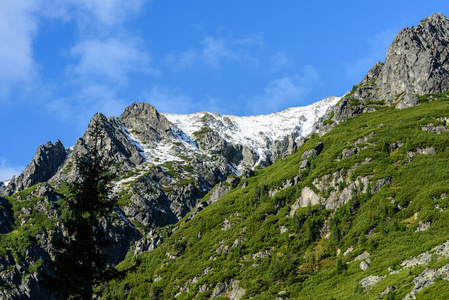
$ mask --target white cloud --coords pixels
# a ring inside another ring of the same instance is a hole
[[[0,99],[7,99],[8,94],[11,90],[17,84],[29,83],[36,75],[36,64],[33,59],[32,41],[37,31],[36,18],[34,14],[38,6],[38,1],[29,0],[28,1],[5,0],[0,2],[0,38],[1,42],[0,53]]]
[[[238,55],[227,46],[225,40],[221,38],[207,37],[201,42],[203,46],[201,53],[201,57],[205,64],[212,67],[217,68],[222,60],[226,60],[230,61],[238,59]]]
[[[280,51],[274,55],[270,58],[270,62],[271,66],[270,71],[273,72],[282,71],[287,69],[291,69],[295,65],[294,61],[293,61],[286,56],[284,52]]]
[[[173,71],[180,71],[189,68],[196,64],[201,64],[214,69],[221,67],[222,64],[232,62],[243,62],[256,65],[258,63],[258,59],[253,52],[253,48],[260,48],[263,44],[263,40],[260,35],[256,35],[238,39],[230,37],[226,39],[221,37],[207,36],[199,42],[199,46],[195,48],[189,49],[179,54],[171,54],[167,56],[166,61]]]
[[[280,78],[269,82],[263,92],[249,97],[240,97],[240,101],[245,105],[249,107],[249,111],[253,114],[263,114],[281,111],[289,107],[300,106],[304,100],[304,98],[313,86],[317,83],[319,77],[315,68],[311,66],[306,66],[303,71],[302,74]]]
[[[117,89],[107,84],[90,83],[92,84],[76,85],[74,87],[77,91],[68,96],[55,99],[46,103],[45,107],[53,113],[58,115],[61,119],[72,122],[77,125],[79,130],[84,130],[89,121],[94,115],[95,113],[100,112],[108,116],[117,116],[121,114],[126,106],[126,102],[119,97]]]
[[[148,72],[155,75],[156,71],[149,67],[149,54],[142,49],[140,40],[135,38],[117,38],[115,37],[102,40],[98,39],[91,39],[82,41],[71,49],[71,54],[79,59],[78,63],[69,67],[69,70],[79,76],[84,77],[95,78],[101,80],[108,79],[114,81],[121,81],[126,80],[126,76],[132,72]]]
[[[123,22],[127,18],[131,15],[137,13],[142,6],[147,0],[71,0],[70,3],[76,7],[78,7],[81,12],[88,14],[91,19],[89,21],[97,20],[107,25],[112,25]]]
[[[140,11],[142,7],[148,0],[62,0],[49,2],[38,0],[17,1],[13,0],[2,0],[0,4],[0,39],[2,43],[0,50],[0,102],[8,102],[9,96],[14,90],[16,97],[23,96],[31,91],[38,94],[35,90],[49,83],[46,78],[41,78],[39,72],[39,66],[33,54],[33,42],[39,35],[40,27],[49,19],[60,21],[74,21],[78,24],[80,29],[79,33],[80,41],[71,50],[71,54],[80,59],[78,66],[72,66],[73,74],[77,76],[99,77],[117,81],[119,77],[126,76],[133,71],[157,73],[149,67],[149,54],[144,48],[141,40],[126,33],[123,23]],[[49,86],[44,88],[48,94]]]
[[[11,179],[14,175],[17,176],[23,171],[25,167],[21,166],[15,166],[11,165],[8,161],[3,158],[0,158],[0,181],[3,181]]]
[[[310,91],[319,81],[319,74],[313,66],[306,66],[300,74],[275,79],[267,83],[266,87],[259,93],[248,96],[239,96],[235,102],[233,98],[229,101],[224,100],[219,97],[207,95],[201,99],[195,99],[184,93],[178,88],[167,86],[154,85],[150,90],[143,93],[141,99],[151,104],[160,112],[187,114],[201,111],[216,112],[220,114],[234,114],[241,115],[241,112],[246,112],[253,115],[260,114],[267,114],[281,111],[289,107],[295,107],[304,105],[305,98]]]
[[[42,8],[42,14],[47,17],[62,19],[66,21],[73,20],[77,22],[81,29],[100,29],[97,27],[107,27],[112,28],[126,21],[131,16],[137,14],[148,0],[60,0],[58,1],[53,1],[50,3],[45,3],[45,7]]]
[[[188,114],[201,111],[216,112],[222,114],[226,114],[231,113],[231,107],[224,101],[216,97],[207,95],[200,99],[195,99],[188,95],[178,88],[169,86],[154,85],[150,90],[143,93],[140,98],[154,106],[159,112],[184,114]]]
[[[154,85],[150,90],[143,93],[141,98],[155,107],[159,112],[176,113],[190,113],[195,111],[196,105],[191,97],[182,93],[179,89],[173,87]]]
[[[367,72],[379,61],[385,61],[386,53],[390,43],[391,43],[399,30],[394,29],[390,29],[381,32],[373,36],[366,40],[367,46],[368,46],[363,57],[358,58],[357,60],[353,62],[345,63],[346,71],[347,75],[355,81],[360,81]]]

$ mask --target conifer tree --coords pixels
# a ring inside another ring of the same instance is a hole
[[[99,280],[105,272],[107,260],[104,250],[110,243],[105,232],[100,225],[100,221],[106,219],[112,211],[115,201],[108,198],[110,187],[111,176],[106,172],[108,163],[100,151],[104,134],[99,118],[94,118],[89,127],[91,140],[87,155],[77,155],[75,159],[80,176],[79,181],[69,184],[69,194],[66,200],[66,210],[63,214],[62,221],[64,225],[64,236],[52,239],[56,249],[54,260],[50,262],[50,271],[46,281],[50,289],[55,290],[64,298],[76,298],[87,299],[92,298],[94,283]]]

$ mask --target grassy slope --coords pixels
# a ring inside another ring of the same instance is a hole
[[[155,250],[133,258],[132,249],[127,258],[118,268],[123,276],[99,288],[105,298],[155,298],[168,299],[181,292],[180,298],[209,298],[216,284],[231,279],[236,279],[246,291],[245,297],[256,296],[256,299],[270,299],[282,291],[291,298],[320,299],[364,298],[373,299],[388,286],[396,286],[395,297],[400,299],[413,288],[412,279],[422,272],[426,266],[403,270],[396,274],[388,276],[368,291],[363,291],[358,284],[362,278],[372,275],[388,275],[388,267],[398,269],[402,260],[415,256],[449,239],[449,217],[446,209],[449,205],[449,198],[437,199],[444,193],[449,194],[449,170],[446,166],[449,160],[449,134],[427,133],[419,128],[430,123],[436,125],[443,124],[437,118],[449,116],[449,102],[445,95],[437,95],[438,100],[404,110],[384,107],[373,113],[363,114],[338,126],[330,133],[320,138],[316,135],[293,155],[265,169],[257,171],[256,176],[248,179],[248,187],[242,188],[242,183],[217,202],[211,205],[183,225]],[[317,206],[299,209],[293,218],[288,217],[290,207],[299,196],[304,186],[313,187],[312,180],[337,171],[354,180],[359,176],[373,175],[371,185],[378,179],[392,176],[393,182],[374,194],[360,194],[334,212]],[[39,199],[29,197],[33,188],[20,192],[22,200],[17,200],[17,195],[7,198],[14,213],[14,231],[0,235],[0,256],[10,252],[16,257],[24,256],[24,249],[33,243],[35,235],[54,228],[53,221],[46,218],[44,213],[32,210]],[[296,176],[303,152],[320,141],[324,144],[324,151],[311,164],[309,171],[300,174],[301,180],[297,185],[284,189],[271,198],[266,191],[281,187],[283,182]],[[344,148],[350,147],[355,140],[366,136],[376,131],[369,142],[374,143],[350,158],[335,162]],[[439,280],[434,284],[419,294],[423,299],[448,298],[447,281]],[[361,272],[358,262],[351,262],[355,256],[366,250],[371,254],[371,268]],[[435,147],[437,155],[416,155],[411,162],[407,161],[406,153],[420,147]],[[322,240],[319,232],[326,220],[330,222],[331,238]],[[429,231],[414,232],[419,221],[433,221]],[[389,154],[385,145],[401,140],[405,145]],[[24,207],[32,211],[24,225],[18,224]],[[351,167],[371,157],[373,162],[351,172]],[[432,262],[428,267],[433,268],[449,263],[448,258]],[[356,249],[347,256],[337,255],[337,248],[344,252],[350,245]],[[210,270],[194,283],[188,281],[205,270]],[[336,268],[337,259],[348,265],[346,270]],[[229,230],[221,230],[226,218],[232,225]],[[269,251],[265,257],[253,257],[262,251]],[[228,246],[226,255],[218,248]],[[188,286],[189,290],[180,291],[182,286]],[[200,287],[206,287],[205,291],[199,293]],[[370,231],[376,233],[365,238]],[[437,203],[443,210],[435,209]],[[418,211],[417,220],[412,216]],[[288,229],[282,235],[281,228]],[[426,97],[420,97],[425,103]]]
[[[360,289],[359,281],[370,275],[388,275],[388,267],[398,269],[401,261],[431,249],[449,239],[449,213],[435,208],[436,203],[441,208],[449,207],[449,197],[436,200],[444,193],[449,194],[449,133],[427,133],[420,128],[430,123],[437,125],[443,124],[437,118],[449,116],[449,102],[445,95],[439,95],[439,100],[403,110],[386,107],[372,113],[360,115],[339,125],[330,133],[320,138],[314,136],[293,155],[265,169],[258,171],[255,177],[248,179],[248,188],[238,186],[217,202],[209,206],[180,228],[155,250],[133,257],[131,253],[118,268],[124,271],[122,278],[112,280],[101,288],[104,298],[173,298],[185,284],[189,289],[178,294],[180,298],[209,298],[216,284],[231,279],[236,279],[246,291],[245,298],[271,299],[281,291],[291,298],[312,299],[373,299],[388,286],[395,286],[394,298],[401,298],[411,291],[413,278],[425,270],[423,265],[388,276],[370,290]],[[320,209],[319,205],[299,209],[293,218],[288,217],[290,206],[298,198],[303,187],[312,185],[313,179],[339,170],[354,181],[357,176],[373,175],[371,185],[379,178],[392,177],[393,181],[374,194],[360,194],[335,211]],[[268,197],[266,191],[281,186],[282,182],[296,176],[303,151],[315,145],[319,140],[324,144],[324,150],[311,164],[310,172],[301,174],[301,183],[278,192],[272,199]],[[371,141],[375,146],[369,146],[350,158],[335,162],[342,150],[374,131]],[[440,287],[447,286],[447,281],[440,281],[420,293],[421,297],[448,297]],[[359,262],[350,262],[366,249],[371,255],[371,268],[363,272],[359,267]],[[434,147],[437,155],[417,155],[408,163],[406,153],[420,147]],[[326,220],[330,221],[330,239],[321,238],[319,232]],[[418,221],[431,221],[432,225],[428,231],[416,232]],[[388,154],[385,145],[401,140],[405,145]],[[350,173],[350,167],[371,157],[374,161]],[[442,259],[431,263],[428,267],[438,267],[448,263],[449,259]],[[356,249],[347,256],[337,255],[337,249],[344,251],[351,246]],[[269,249],[270,254],[263,258],[252,258],[253,254]],[[199,276],[195,283],[188,281],[209,267],[208,275]],[[216,249],[222,245],[230,245],[226,255]],[[337,270],[336,263],[339,258],[347,268]],[[226,218],[233,226],[228,230],[222,230]],[[244,238],[244,243],[233,246],[236,240]],[[285,233],[279,233],[282,226],[288,229]],[[204,284],[207,291],[198,292]],[[412,216],[418,211],[417,220]],[[370,231],[376,233],[366,237]]]

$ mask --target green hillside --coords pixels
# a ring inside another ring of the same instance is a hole
[[[212,295],[235,299],[351,299],[402,299],[413,290],[419,299],[448,299],[449,250],[442,244],[449,239],[449,132],[446,128],[449,115],[449,98],[446,93],[420,96],[420,105],[405,109],[377,105],[374,112],[361,114],[338,125],[329,133],[321,137],[315,134],[293,155],[262,170],[257,170],[254,177],[244,178],[221,199],[207,207],[191,219],[188,214],[177,226],[177,230],[159,229],[164,242],[155,249],[136,256],[131,248],[125,261],[118,265],[119,277],[97,287],[97,295],[105,299],[188,299],[209,299]],[[305,203],[294,212],[291,207],[297,207],[305,186],[320,201],[315,205]],[[314,147],[321,142],[324,147],[316,157],[309,156],[307,167],[298,173],[305,151]],[[429,286],[417,284],[420,273],[432,279]],[[403,262],[417,257],[414,262]],[[427,269],[434,273],[422,273]]]

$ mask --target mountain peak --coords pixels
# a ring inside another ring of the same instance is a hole
[[[18,191],[32,186],[40,182],[43,182],[51,178],[57,171],[60,165],[64,162],[67,154],[65,148],[59,140],[53,144],[49,141],[45,144],[38,147],[35,155],[30,163],[20,175],[12,179],[6,190],[7,194],[12,194]]]
[[[146,116],[150,117],[154,117],[158,118],[159,117],[159,113],[154,106],[146,102],[135,102],[127,107],[126,107],[119,119],[123,119],[131,116],[136,117],[142,117]]]
[[[387,52],[385,63],[378,63],[373,67],[359,84],[354,87],[353,91],[344,98],[336,108],[334,120],[340,122],[359,113],[373,111],[373,102],[389,105],[397,103],[397,108],[403,108],[418,105],[417,94],[441,93],[449,90],[449,19],[441,14],[434,14],[422,20],[416,27],[408,27],[401,30],[394,39]],[[357,98],[357,101],[350,101]]]
[[[421,23],[430,22],[430,23],[435,22],[441,21],[445,22],[447,20],[446,16],[445,16],[441,13],[433,13],[432,15],[425,18],[421,21]]]

